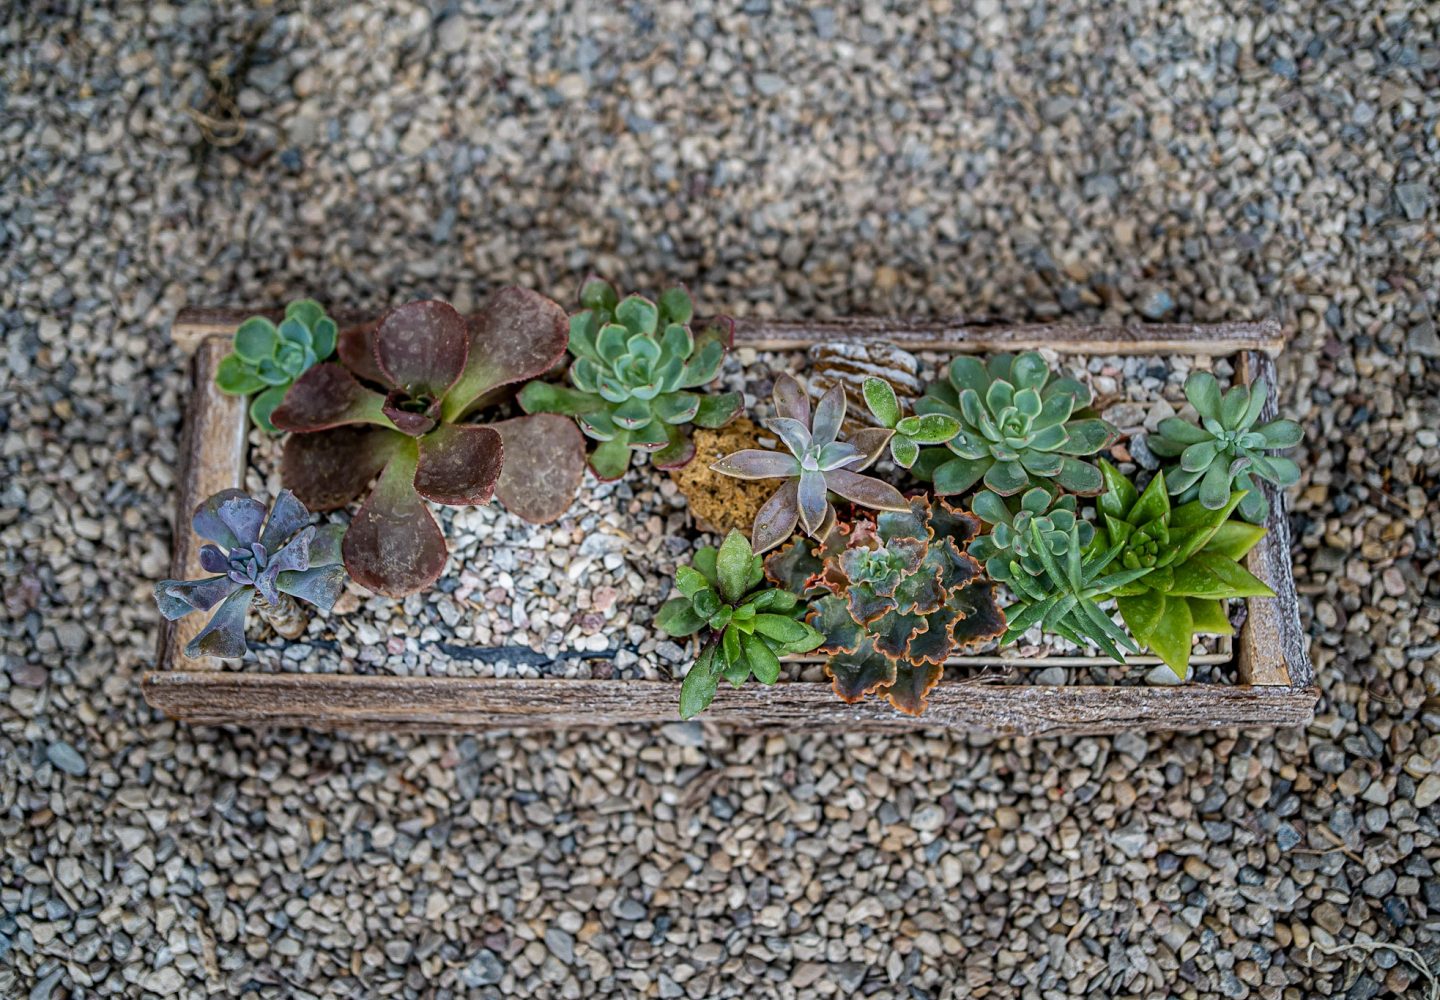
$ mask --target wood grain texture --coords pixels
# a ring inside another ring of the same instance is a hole
[[[1286,494],[1267,482],[1255,479],[1270,505],[1265,538],[1246,556],[1246,568],[1276,591],[1276,598],[1251,598],[1247,603],[1248,616],[1237,647],[1237,671],[1241,682],[1259,685],[1290,685],[1301,688],[1313,685],[1314,677],[1308,654],[1308,642],[1302,630],[1294,580]],[[1278,382],[1273,358],[1259,352],[1240,352],[1236,374],[1248,383],[1264,378],[1271,389],[1259,419],[1262,423],[1278,418]]]
[[[1276,321],[1212,324],[1136,324],[1121,326],[1062,324],[1013,325],[942,320],[861,317],[844,319],[795,321],[759,318],[737,320],[736,344],[763,350],[805,349],[819,342],[888,340],[910,350],[973,352],[1049,347],[1067,353],[1178,354],[1228,355],[1244,349],[1276,353],[1286,344],[1286,333]],[[230,336],[242,320],[253,314],[280,319],[283,309],[252,310],[191,309],[182,311],[172,326],[171,337],[183,350],[192,351],[208,336]],[[343,310],[333,316],[342,327],[369,321],[375,317]]]
[[[204,542],[192,531],[190,522],[193,511],[207,497],[223,489],[243,485],[249,417],[246,398],[222,394],[214,384],[214,372],[230,348],[227,338],[213,337],[201,342],[192,363],[192,393],[182,438],[179,490],[173,533],[172,579],[191,579],[205,575],[199,564],[199,552]],[[209,657],[192,660],[184,656],[183,649],[206,624],[207,615],[193,614],[174,623],[163,624],[157,661],[166,669],[220,668],[221,662]]]
[[[153,672],[142,680],[147,701],[168,715],[197,724],[232,724],[255,727],[289,726],[352,731],[472,731],[480,729],[582,728],[621,724],[660,724],[678,721],[678,687],[671,682],[452,678],[215,672]],[[927,713],[921,718],[906,716],[875,700],[849,707],[835,697],[828,684],[796,682],[767,687],[753,683],[737,690],[723,684],[703,718],[707,723],[744,728],[909,730],[935,728],[1030,736],[1302,725],[1310,720],[1317,692],[1303,689],[1201,685],[1178,687],[1086,687],[1004,686],[962,682],[943,684],[932,693]]]

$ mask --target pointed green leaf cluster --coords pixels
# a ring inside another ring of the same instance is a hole
[[[1160,657],[1182,680],[1188,677],[1192,641],[1197,634],[1232,634],[1225,606],[1228,598],[1274,597],[1273,591],[1240,564],[1240,560],[1265,535],[1265,528],[1227,519],[1243,502],[1244,492],[1234,491],[1219,509],[1211,509],[1197,499],[1172,509],[1163,472],[1157,475],[1142,493],[1110,463],[1100,463],[1108,489],[1098,500],[1101,522],[1095,545],[1101,548],[1118,548],[1118,563],[1127,570],[1145,570],[1144,574],[1114,590],[1121,615],[1133,636]]]
[[[1084,495],[1097,495],[1104,486],[1098,468],[1080,459],[1097,453],[1115,440],[1118,430],[1102,419],[1082,415],[1091,402],[1091,390],[1072,378],[1053,378],[1048,365],[1038,352],[995,355],[984,363],[971,356],[956,357],[950,365],[947,382],[931,384],[916,405],[917,414],[939,414],[956,420],[961,428],[942,448],[923,449],[913,467],[917,475],[933,482],[935,492],[944,496],[965,492],[983,479],[986,488],[1002,496],[1011,496],[1037,485]]]
[[[302,299],[290,303],[279,326],[261,315],[243,321],[234,336],[232,353],[220,361],[215,378],[216,384],[223,392],[233,395],[255,395],[250,407],[250,414],[255,424],[268,433],[280,433],[269,418],[295,380],[312,366],[328,359],[335,349],[338,331],[336,324],[313,299]]]
[[[671,288],[656,303],[635,294],[621,300],[609,283],[592,279],[581,292],[583,310],[570,318],[569,352],[575,357],[568,374],[574,390],[537,381],[525,386],[518,399],[527,412],[561,413],[575,417],[586,436],[601,442],[589,459],[592,469],[601,480],[619,479],[629,466],[631,451],[650,454],[657,468],[677,468],[691,461],[695,449],[685,428],[689,424],[710,428],[722,426],[739,413],[743,400],[739,393],[705,395],[692,391],[715,380],[731,341],[732,323],[723,317],[696,334],[692,333],[693,303],[683,288]]]
[[[990,526],[990,532],[975,539],[968,548],[969,554],[983,564],[993,579],[1006,583],[1017,572],[1032,576],[1042,576],[1045,568],[1040,556],[1033,548],[1031,523],[1039,527],[1041,540],[1054,556],[1063,557],[1068,549],[1070,532],[1075,531],[1083,549],[1089,546],[1094,534],[1093,525],[1077,516],[1077,499],[1072,494],[1054,498],[1043,488],[1037,487],[1020,496],[1018,504],[985,490],[977,494],[972,503],[972,511]],[[1019,565],[1012,569],[1011,561],[1018,561]]]
[[[1304,434],[1295,421],[1280,419],[1256,426],[1270,392],[1266,380],[1258,379],[1252,386],[1234,385],[1222,394],[1215,376],[1207,372],[1195,372],[1186,379],[1185,394],[1199,416],[1199,424],[1174,417],[1163,420],[1147,442],[1154,454],[1164,457],[1179,457],[1179,468],[1170,470],[1169,491],[1183,503],[1198,498],[1205,507],[1214,511],[1225,507],[1233,491],[1245,493],[1238,509],[1239,516],[1252,523],[1262,523],[1268,515],[1269,503],[1254,481],[1255,476],[1284,489],[1299,480],[1299,468],[1293,460],[1268,453],[1297,446]]]
[[[771,577],[804,593],[813,593],[808,620],[826,638],[820,650],[830,655],[825,668],[837,695],[846,702],[859,702],[872,693],[883,695],[898,710],[915,715],[923,714],[928,694],[943,676],[945,661],[956,652],[975,648],[1002,633],[1006,623],[980,565],[962,550],[979,529],[979,521],[941,501],[919,496],[910,500],[906,511],[884,511],[840,526],[820,545],[804,539],[770,557],[766,568]]]
[[[754,552],[742,533],[733,530],[718,549],[706,547],[697,551],[691,566],[678,567],[674,584],[682,596],[669,600],[656,615],[655,625],[670,636],[681,637],[704,633],[701,652],[681,686],[680,716],[689,719],[710,705],[722,677],[738,688],[752,675],[771,686],[779,679],[780,655],[807,652],[819,646],[823,636],[800,619],[805,610],[794,593],[763,585],[764,577],[761,557]]]
[[[873,376],[865,379],[862,385],[862,392],[868,408],[881,426],[895,431],[889,442],[891,457],[897,465],[907,469],[911,468],[919,456],[921,445],[940,445],[949,442],[960,432],[961,425],[958,419],[943,413],[904,415],[898,398],[892,386],[884,380]]]

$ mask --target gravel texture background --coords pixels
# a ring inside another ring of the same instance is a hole
[[[1236,13],[1204,0],[1083,5],[1070,0],[788,7],[774,0],[719,4],[119,4],[8,3],[0,17],[0,573],[0,996],[445,997],[449,996],[1424,997],[1439,964],[1440,586],[1438,576],[1440,53],[1434,4],[1274,1]],[[736,313],[960,312],[1017,318],[1216,319],[1279,316],[1299,337],[1284,365],[1287,410],[1310,428],[1294,512],[1297,571],[1325,698],[1309,731],[1027,742],[833,735],[741,736],[692,727],[539,736],[368,740],[190,730],[155,717],[136,693],[157,625],[148,586],[165,572],[184,364],[165,332],[182,305],[279,303],[302,294],[364,309],[435,293],[466,307],[497,283],[522,282],[567,299],[590,268],[642,289],[678,277]]]

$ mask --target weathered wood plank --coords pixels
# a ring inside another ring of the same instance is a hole
[[[255,727],[290,726],[352,731],[472,731],[484,729],[577,728],[639,723],[652,725],[678,721],[676,684],[659,681],[493,679],[221,672],[153,672],[143,678],[146,701],[170,716],[196,724],[232,724]],[[878,700],[851,707],[839,701],[826,683],[781,683],[772,687],[751,684],[737,690],[724,684],[703,719],[709,723],[744,728],[871,728],[901,730],[932,727],[1031,736],[1303,725],[1310,720],[1318,693],[1304,688],[1192,685],[1177,688],[1009,686],[956,682],[935,689],[924,718],[904,716]]]
[[[1237,645],[1237,671],[1242,682],[1260,685],[1291,685],[1302,689],[1315,683],[1308,655],[1308,644],[1300,624],[1298,599],[1294,584],[1286,497],[1283,490],[1256,479],[1270,506],[1266,537],[1245,557],[1248,570],[1275,590],[1276,598],[1251,598],[1247,603],[1247,620]],[[1278,418],[1278,382],[1273,358],[1258,352],[1240,352],[1236,373],[1248,383],[1264,378],[1271,389],[1259,419],[1264,422]]]
[[[223,489],[241,486],[243,481],[249,421],[246,398],[222,394],[214,385],[214,373],[221,359],[229,352],[229,340],[213,336],[200,344],[192,364],[192,394],[182,439],[179,490],[173,533],[174,542],[171,572],[172,579],[190,579],[205,575],[199,564],[199,551],[203,544],[190,527],[190,517],[197,505],[207,497]],[[213,658],[187,659],[181,651],[205,625],[205,616],[196,614],[162,626],[158,660],[163,668],[197,667],[218,669],[222,664]]]
[[[1286,335],[1277,321],[1209,324],[1135,324],[1120,326],[1065,324],[1010,325],[943,320],[865,317],[827,320],[785,320],[754,318],[737,320],[736,344],[763,350],[805,349],[818,342],[888,340],[911,350],[974,352],[1050,347],[1066,353],[1174,354],[1228,355],[1244,349],[1276,353],[1285,345]],[[208,336],[230,336],[244,318],[258,314],[278,319],[283,310],[188,309],[181,312],[172,326],[172,339],[188,352]],[[341,327],[367,322],[375,317],[343,310],[334,315]]]

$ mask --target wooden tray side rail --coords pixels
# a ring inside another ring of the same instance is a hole
[[[828,683],[783,682],[775,687],[721,688],[705,720],[744,729],[845,728],[896,730],[934,727],[1026,735],[1097,734],[1136,730],[1197,730],[1229,727],[1302,725],[1310,720],[1317,697],[1293,585],[1283,495],[1266,486],[1272,509],[1266,539],[1248,557],[1249,568],[1272,585],[1278,597],[1248,602],[1247,620],[1234,644],[1238,684],[1189,684],[1176,687],[991,684],[980,679],[945,681],[933,691],[927,715],[916,720],[876,701],[851,706],[837,701]],[[633,723],[659,724],[678,720],[677,684],[661,681],[376,676],[338,673],[303,674],[228,672],[215,660],[188,661],[180,651],[204,623],[196,617],[162,629],[157,670],[144,675],[141,686],[149,704],[175,718],[198,724],[307,727],[331,730],[457,732],[481,729],[578,728]],[[1237,377],[1276,385],[1273,357],[1285,341],[1277,323],[1109,328],[1044,325],[1009,327],[926,321],[859,319],[812,322],[746,321],[737,332],[737,340],[758,349],[795,349],[834,339],[887,339],[912,349],[983,352],[1049,347],[1068,353],[1097,354],[1177,353],[1236,357]],[[194,353],[194,391],[187,411],[172,571],[178,578],[198,574],[198,542],[189,526],[189,514],[204,496],[244,482],[248,418],[244,401],[218,392],[212,377],[237,322],[251,312],[209,310],[183,313],[174,326],[177,342]]]

